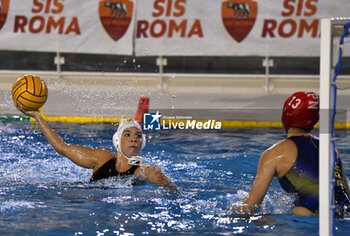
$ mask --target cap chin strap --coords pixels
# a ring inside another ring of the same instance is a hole
[[[144,161],[143,157],[141,156],[133,156],[129,158],[128,159],[128,163],[131,165],[138,166],[136,165],[141,165]]]
[[[142,164],[144,162],[144,158],[141,156],[134,156],[128,157],[125,155],[124,154],[121,149],[119,150],[118,150],[123,156],[124,157],[128,160],[128,164],[135,166]]]

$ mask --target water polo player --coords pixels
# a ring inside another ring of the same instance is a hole
[[[271,182],[273,177],[277,177],[281,186],[286,192],[294,194],[296,198],[295,202],[295,206],[292,212],[299,215],[313,215],[318,213],[319,205],[319,139],[310,134],[310,132],[318,121],[319,117],[319,97],[316,93],[310,92],[296,92],[285,101],[282,114],[282,122],[285,130],[288,136],[287,138],[275,144],[264,152],[261,156],[258,164],[257,173],[252,188],[240,207],[233,206],[233,209],[245,213],[254,213],[262,202]],[[338,154],[335,170],[335,175],[337,179],[335,190],[335,204],[337,208],[336,213],[338,216],[342,216],[344,210],[349,206],[349,188],[347,180],[339,155]]]
[[[120,123],[117,131],[113,137],[113,143],[117,150],[116,153],[103,149],[93,149],[88,147],[77,145],[68,145],[47,123],[42,117],[38,111],[26,111],[18,107],[17,108],[24,114],[32,117],[37,121],[40,128],[45,137],[57,152],[58,153],[66,157],[79,166],[86,168],[93,169],[93,173],[90,182],[115,176],[125,177],[129,175],[138,175],[144,180],[155,183],[159,185],[167,187],[173,190],[176,190],[176,188],[161,171],[158,166],[144,163],[143,158],[139,156],[140,152],[144,147],[146,143],[145,137],[139,124],[133,120],[129,120],[123,119]]]

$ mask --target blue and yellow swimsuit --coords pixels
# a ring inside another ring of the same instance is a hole
[[[287,139],[291,140],[296,144],[298,151],[298,155],[296,160],[293,166],[288,173],[284,176],[278,179],[281,186],[286,192],[296,194],[296,199],[295,206],[301,206],[306,208],[315,213],[318,211],[319,205],[319,201],[318,197],[319,193],[318,179],[319,175],[319,139],[315,137],[311,136],[307,137],[303,136],[294,136]]]
[[[305,136],[294,136],[288,138],[296,144],[298,152],[297,158],[293,166],[286,175],[278,179],[281,186],[287,193],[294,193],[296,197],[295,206],[301,206],[306,208],[315,213],[318,213],[319,205],[319,184],[318,180],[319,176],[319,138],[312,136],[307,137]],[[335,167],[335,177],[336,181],[335,192],[335,205],[341,207],[346,204],[350,204],[349,196],[347,196],[344,186],[344,178],[347,178],[341,175],[341,171],[336,171],[341,169],[341,161],[338,157]]]

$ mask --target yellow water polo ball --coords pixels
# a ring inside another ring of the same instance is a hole
[[[27,111],[33,111],[37,110],[44,105],[47,99],[48,95],[48,90],[45,82],[35,75],[26,75],[19,77],[12,87],[12,97],[15,104]]]

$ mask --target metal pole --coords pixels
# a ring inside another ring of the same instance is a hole
[[[263,58],[263,65],[265,68],[265,81],[264,88],[266,92],[266,93],[270,93],[273,89],[273,85],[272,87],[270,77],[270,72],[269,68],[273,66],[273,60],[268,58],[270,57],[267,55],[266,55],[264,60]]]
[[[320,65],[320,124],[319,163],[319,212],[320,210],[319,219],[319,235],[324,236],[333,235],[333,211],[331,203],[332,199],[332,185],[331,181],[332,177],[332,170],[333,166],[332,162],[333,158],[333,145],[331,142],[331,115],[330,111],[333,103],[333,99],[331,87],[332,79],[332,73],[331,69],[332,65],[332,44],[331,23],[331,19],[321,19],[321,41],[320,46],[321,50]]]
[[[54,59],[54,64],[56,64],[56,71],[58,79],[61,79],[61,64],[64,64],[65,62],[64,56],[63,58],[62,56],[61,58],[60,53],[58,50],[56,53],[56,57]]]
[[[165,89],[167,86],[167,84],[165,82],[163,72],[164,74],[163,70],[164,66],[168,65],[167,64],[167,59],[165,58],[162,57],[164,56],[159,56],[159,58],[157,58],[156,63],[159,67],[159,76],[160,78],[159,85],[161,89]]]

